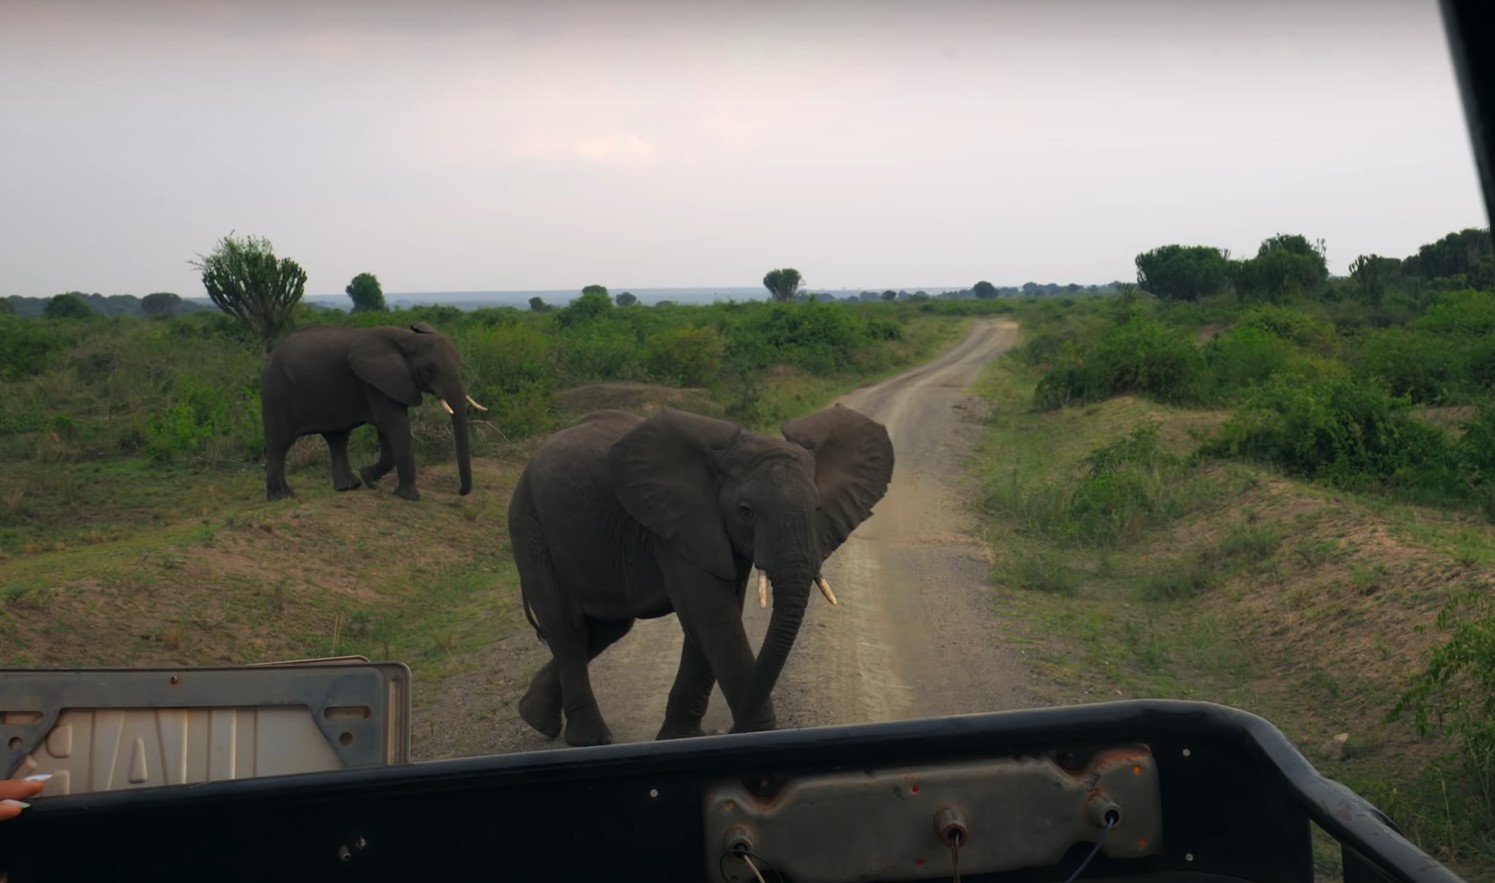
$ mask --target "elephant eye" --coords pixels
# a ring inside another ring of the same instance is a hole
[[[739,503],[739,511],[746,520],[751,520],[754,514],[751,506],[746,503]]]

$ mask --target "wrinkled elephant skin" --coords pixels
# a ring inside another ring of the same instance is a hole
[[[408,408],[421,404],[423,393],[433,393],[451,413],[461,494],[468,494],[472,487],[467,404],[477,404],[468,397],[461,380],[460,360],[451,340],[424,322],[404,328],[390,326],[361,329],[329,326],[312,326],[290,334],[273,349],[261,379],[262,416],[266,447],[266,498],[273,501],[294,495],[285,478],[285,456],[298,437],[321,433],[329,449],[333,487],[341,492],[372,484],[393,469],[397,472],[396,496],[418,501]],[[347,446],[351,431],[362,424],[375,426],[381,457],[355,476],[348,461]]]
[[[746,432],[739,424],[666,408],[647,418],[612,410],[595,412],[545,440],[521,475],[510,502],[509,529],[527,617],[553,656],[534,678],[518,709],[525,722],[549,738],[562,734],[570,745],[608,744],[612,739],[588,680],[588,663],[631,629],[635,620],[676,613],[684,633],[682,654],[658,739],[698,736],[714,683],[720,683],[733,715],[735,733],[775,727],[771,692],[797,635],[823,563],[871,513],[893,477],[894,451],[885,426],[839,404],[781,426],[782,438]],[[756,660],[741,619],[750,574],[755,566],[769,576],[774,610]]]

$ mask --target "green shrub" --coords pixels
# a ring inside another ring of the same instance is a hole
[[[666,330],[650,338],[645,346],[643,363],[651,377],[662,382],[688,387],[705,386],[718,376],[726,350],[726,340],[715,327],[689,327]]]
[[[1381,383],[1395,396],[1404,396],[1419,404],[1435,404],[1443,402],[1462,384],[1460,368],[1468,364],[1462,341],[1449,341],[1424,332],[1395,327],[1364,334],[1350,362],[1358,374]]]
[[[1217,337],[1204,346],[1203,354],[1213,376],[1219,394],[1226,396],[1239,396],[1284,370],[1290,364],[1298,350],[1291,342],[1258,326],[1241,326]]]
[[[1312,379],[1276,377],[1252,393],[1223,426],[1218,437],[1202,446],[1201,453],[1212,456],[1227,456],[1274,464],[1289,474],[1349,489],[1423,486],[1427,490],[1452,491],[1457,471],[1455,453],[1444,432],[1411,416],[1408,402],[1379,386],[1344,377]]]
[[[1495,333],[1495,295],[1489,292],[1469,290],[1443,292],[1434,304],[1420,317],[1412,323],[1414,329],[1431,334],[1477,336]]]
[[[1486,587],[1474,587],[1453,597],[1440,612],[1435,625],[1452,633],[1446,643],[1432,650],[1426,669],[1387,715],[1388,722],[1411,716],[1420,734],[1439,733],[1456,738],[1458,753],[1447,759],[1464,775],[1453,780],[1468,787],[1455,787],[1455,793],[1467,803],[1460,807],[1459,816],[1482,819],[1486,826],[1495,820],[1495,598]]]
[[[1274,304],[1262,304],[1242,313],[1237,328],[1255,328],[1296,344],[1304,349],[1324,355],[1335,355],[1338,351],[1338,341],[1334,326],[1300,309]]]
[[[1121,394],[1136,393],[1167,404],[1197,404],[1207,399],[1212,381],[1205,358],[1188,334],[1139,318],[1108,329],[1097,344],[1070,342],[1062,347],[1053,367],[1040,381],[1035,390],[1034,407],[1046,410],[1077,403],[1082,404]]]

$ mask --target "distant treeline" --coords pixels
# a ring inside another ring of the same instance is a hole
[[[12,314],[20,317],[81,318],[89,316],[166,318],[171,316],[216,309],[211,305],[189,301],[172,292],[157,292],[141,297],[131,294],[106,295],[71,291],[49,297],[27,297],[16,295],[0,298],[0,314]]]

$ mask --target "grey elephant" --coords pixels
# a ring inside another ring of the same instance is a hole
[[[372,484],[392,469],[397,470],[396,496],[418,501],[408,408],[421,404],[423,393],[433,393],[451,416],[462,496],[472,489],[467,404],[485,411],[465,392],[460,373],[460,359],[450,339],[422,321],[406,328],[390,326],[367,328],[312,326],[290,333],[272,351],[261,377],[261,408],[266,450],[266,499],[273,500],[294,496],[285,478],[285,456],[299,436],[321,433],[329,449],[333,487],[341,492]],[[354,475],[348,460],[347,446],[351,431],[362,424],[375,426],[381,458]]]
[[[562,733],[570,745],[608,744],[613,740],[589,682],[588,663],[630,630],[636,620],[676,613],[684,633],[683,650],[658,739],[699,736],[713,685],[719,681],[734,718],[733,733],[775,728],[771,693],[799,630],[814,584],[835,602],[821,576],[822,564],[871,513],[893,477],[894,451],[885,426],[839,404],[781,426],[782,439],[747,431],[732,422],[666,408],[645,419],[616,409],[595,412],[543,442],[522,474],[510,499],[509,528],[526,616],[553,656],[536,675],[518,707],[522,720],[548,738]],[[741,619],[747,584],[754,566],[773,584],[773,611],[756,661]]]

